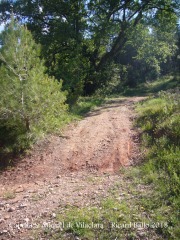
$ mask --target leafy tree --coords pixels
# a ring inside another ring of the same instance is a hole
[[[121,65],[120,68],[120,76],[122,81],[127,85],[131,86],[135,86],[139,83],[148,80],[155,80],[161,74],[166,70],[166,73],[172,71],[171,64],[172,58],[175,54],[177,49],[177,38],[175,37],[176,31],[176,22],[173,23],[169,24],[169,29],[164,32],[163,33],[162,28],[144,23],[138,24],[136,28],[133,30],[131,35],[125,45],[123,49],[119,53],[115,59],[115,62]],[[163,36],[167,36],[164,38]],[[133,37],[136,36],[136,38]]]
[[[64,103],[66,99],[65,93],[61,91],[61,87],[62,83],[58,83],[53,77],[48,77],[45,73],[44,61],[39,58],[40,52],[40,46],[36,44],[27,28],[18,24],[12,19],[10,24],[1,36],[2,41],[2,45],[0,49],[0,59],[1,63],[0,68],[0,83],[1,87],[0,96],[0,121],[1,127],[10,128],[14,131],[19,131],[27,137],[33,137],[39,132],[44,132],[58,127],[62,119],[67,107]]]
[[[9,18],[9,14],[12,9],[16,18],[22,22],[26,22],[28,28],[33,34],[35,40],[42,45],[42,55],[45,60],[46,70],[49,75],[54,76],[57,80],[63,79],[63,89],[68,91],[68,101],[73,103],[83,90],[83,81],[86,65],[86,61],[82,60],[82,46],[83,36],[86,26],[85,18],[86,14],[85,7],[85,0],[75,0],[61,1],[57,0],[51,1],[45,0],[41,1],[37,0],[33,1],[23,1],[19,0],[14,2],[8,1],[2,1],[1,8],[4,13],[0,16],[5,21]]]
[[[6,21],[9,17],[12,6],[16,17],[23,22],[26,21],[28,27],[33,33],[37,41],[43,45],[43,49],[42,53],[45,58],[45,62],[49,73],[54,76],[59,80],[64,78],[64,88],[71,92],[76,92],[83,89],[83,84],[87,93],[92,93],[96,88],[100,87],[110,79],[113,71],[113,60],[123,51],[126,44],[131,38],[135,28],[142,21],[149,21],[155,18],[157,26],[164,21],[164,25],[171,21],[172,14],[177,15],[178,13],[179,2],[175,0],[144,0],[140,1],[136,0],[131,1],[127,0],[120,1],[116,0],[111,1],[107,0],[69,0],[65,1],[53,0],[52,1],[44,0],[25,1],[19,0],[14,1],[8,0],[3,0],[0,5],[2,14],[0,16],[1,21]]]

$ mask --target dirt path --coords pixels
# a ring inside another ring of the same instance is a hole
[[[121,166],[128,166],[136,162],[139,156],[138,149],[138,137],[132,125],[134,114],[132,110],[134,102],[140,101],[142,98],[136,97],[125,99],[118,99],[107,102],[105,105],[90,113],[81,121],[68,127],[62,137],[56,136],[52,136],[42,143],[37,144],[34,150],[14,168],[6,171],[0,175],[0,239],[33,239],[32,237],[28,238],[29,230],[23,227],[18,227],[20,223],[44,221],[55,217],[55,209],[69,205],[84,206],[90,204],[95,204],[99,201],[99,197],[106,197],[109,189],[120,177],[118,172]]]

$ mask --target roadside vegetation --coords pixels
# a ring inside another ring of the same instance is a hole
[[[157,212],[161,209],[162,212],[166,213],[168,224],[171,228],[171,230],[166,229],[165,233],[169,236],[169,239],[178,239],[180,235],[179,224],[180,188],[180,138],[180,101],[179,96],[180,90],[178,87],[173,89],[159,92],[156,97],[152,97],[147,101],[140,103],[137,107],[137,111],[139,116],[137,120],[137,125],[141,127],[142,131],[142,147],[146,152],[143,166],[141,167],[142,175],[145,181],[150,184],[152,183],[160,194],[158,198],[159,202],[157,205]]]
[[[101,105],[104,103],[105,103],[105,98],[102,96],[93,96],[91,97],[80,97],[76,103],[77,104],[73,105],[70,109],[70,113],[75,116],[73,117],[82,118],[87,113],[92,110]]]
[[[12,17],[9,27],[2,35],[1,38],[3,45],[0,50],[0,86],[1,84],[0,98],[0,166],[9,164],[14,155],[22,152],[27,149],[41,137],[48,133],[57,132],[67,121],[67,115],[66,92],[62,92],[62,82],[58,82],[56,79],[45,74],[45,70],[44,61],[39,57],[40,47],[33,39],[32,34],[27,29],[27,28],[16,23]]]

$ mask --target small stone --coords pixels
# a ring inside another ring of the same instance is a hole
[[[54,213],[52,213],[52,217],[55,218],[56,218],[56,214]]]
[[[137,225],[137,228],[139,232],[138,234],[142,232],[144,229],[143,227],[138,227]]]
[[[114,211],[117,211],[119,209],[117,208],[113,208]]]
[[[20,204],[19,207],[21,209],[27,207],[27,204],[23,203],[25,204]]]
[[[22,228],[23,229],[24,228],[24,224],[20,223],[22,224],[19,224],[20,230]]]
[[[4,219],[0,219],[0,224],[4,222]]]
[[[1,202],[0,203],[0,207],[4,207],[5,204]]]
[[[14,207],[10,207],[8,210],[8,212],[12,212],[16,210],[15,209]]]
[[[8,232],[8,230],[2,230],[4,231],[0,232],[1,235],[9,233]]]
[[[22,198],[29,198],[30,196],[31,195],[26,195]]]
[[[138,236],[142,237],[146,236],[146,232],[138,232],[138,234],[137,232]]]
[[[34,190],[29,190],[28,193],[36,193],[38,191]]]
[[[24,220],[27,224],[30,220],[29,218],[25,218]]]
[[[27,239],[30,240],[34,240],[34,237],[31,236]]]
[[[47,217],[48,215],[48,211],[46,211],[42,213],[42,216]]]
[[[4,218],[6,220],[8,220],[10,217],[10,215],[5,215]]]
[[[14,204],[18,202],[19,200],[20,199],[16,198],[10,202],[10,204]]]
[[[24,188],[20,186],[21,187],[18,187],[15,191],[15,193],[19,193],[24,191]]]
[[[58,178],[58,179],[62,177],[59,175],[57,175],[56,178]]]
[[[80,240],[80,238],[76,236],[75,239],[76,240]]]
[[[124,196],[126,194],[124,193],[120,193],[120,196]]]

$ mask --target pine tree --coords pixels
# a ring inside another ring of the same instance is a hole
[[[31,34],[26,27],[18,24],[12,19],[10,24],[4,32],[1,39],[2,45],[0,49],[0,84],[1,88],[0,95],[0,117],[1,123],[5,121],[7,125],[12,125],[22,129],[27,134],[31,135],[36,132],[44,132],[51,128],[57,127],[63,116],[67,108],[65,103],[66,95],[61,89],[62,83],[57,82],[54,78],[47,76],[45,73],[44,61],[39,57],[40,53],[40,46],[35,43]]]

